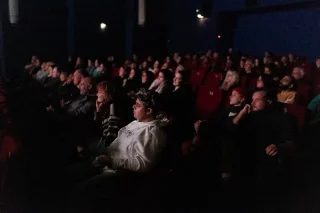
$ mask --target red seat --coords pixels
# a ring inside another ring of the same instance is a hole
[[[193,86],[198,86],[202,84],[203,82],[203,81],[205,74],[205,70],[199,69],[198,70],[192,71],[190,75],[190,84]]]
[[[286,103],[285,108],[287,112],[287,113],[292,114],[297,120],[298,125],[300,129],[301,130],[302,130],[305,122],[306,111],[306,107],[293,104],[287,104]]]
[[[306,85],[300,85],[297,90],[298,97],[297,98],[297,104],[305,106],[309,103],[311,96],[311,90],[310,86]]]
[[[196,112],[196,118],[199,119],[208,119],[213,113],[217,111],[221,103],[222,97],[222,90],[219,89],[206,86],[200,86],[197,97],[196,102],[196,108],[195,106]]]
[[[117,77],[119,74],[119,68],[113,68],[112,75],[112,77]]]
[[[203,84],[211,87],[218,87],[221,82],[223,79],[223,77],[221,73],[219,73],[211,72],[207,74],[205,78],[205,83]]]

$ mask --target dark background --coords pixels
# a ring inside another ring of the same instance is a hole
[[[318,21],[320,17],[319,1],[299,0],[257,0],[250,2],[243,0],[212,0],[210,4],[206,3],[205,11],[210,13],[207,6],[211,4],[211,13],[207,19],[200,21],[196,16],[196,9],[201,9],[202,0],[159,0],[147,1],[147,23],[142,27],[137,25],[137,1],[123,0],[36,0],[20,1],[20,23],[16,26],[11,26],[6,19],[7,13],[6,1],[2,1],[3,32],[4,54],[7,67],[10,67],[10,72],[18,72],[18,68],[29,60],[31,55],[36,54],[47,60],[51,59],[58,62],[65,62],[68,55],[89,57],[105,59],[110,53],[121,59],[129,58],[134,53],[145,56],[151,54],[158,57],[170,52],[204,51],[208,49],[223,51],[232,46],[236,49],[259,56],[265,51],[272,51],[278,54],[286,54],[290,52],[305,56],[310,60],[314,60],[320,49],[320,42],[318,41],[320,25]],[[103,33],[100,29],[100,22],[107,23],[107,28]],[[221,39],[216,38],[221,34]]]

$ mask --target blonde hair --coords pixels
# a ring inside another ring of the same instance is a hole
[[[220,89],[227,90],[229,90],[229,88],[238,84],[239,82],[239,75],[236,71],[230,70],[228,72],[227,70],[226,76],[223,82],[220,87]],[[227,77],[231,75],[232,77],[231,83],[230,81],[229,83]]]

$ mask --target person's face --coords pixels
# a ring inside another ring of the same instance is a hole
[[[35,64],[36,67],[40,67],[41,65],[41,63],[39,59],[36,59]]]
[[[230,105],[238,105],[242,103],[243,99],[241,95],[237,92],[236,91],[232,91],[232,93],[230,97]]]
[[[263,59],[263,63],[266,64],[268,64],[268,57],[264,57]]]
[[[183,78],[180,73],[177,72],[175,75],[174,79],[173,80],[173,85],[176,87],[180,87],[181,86],[183,82]]]
[[[264,73],[267,75],[271,75],[271,71],[269,67],[265,67],[264,69]]]
[[[320,67],[320,59],[317,59],[316,62],[316,66],[319,67]]]
[[[178,65],[176,69],[176,72],[183,71],[184,69],[185,68],[181,65]]]
[[[59,75],[59,73],[57,67],[55,67],[52,72],[52,76],[53,78],[57,78]]]
[[[157,68],[159,67],[159,61],[158,60],[154,62],[154,66],[152,67]]]
[[[67,75],[63,73],[61,73],[60,76],[60,80],[61,82],[65,82],[67,79]]]
[[[170,57],[166,57],[166,58],[165,62],[168,63],[170,63]]]
[[[44,61],[41,65],[41,70],[44,71],[46,70],[46,63]]]
[[[99,67],[99,61],[97,60],[95,60],[94,65],[96,68]]]
[[[231,57],[228,55],[226,58],[227,61],[231,60]]]
[[[234,81],[234,77],[232,73],[231,72],[227,72],[226,76],[225,79],[226,77],[225,81],[230,84],[231,83]]]
[[[108,101],[108,97],[107,99],[108,96],[105,91],[106,90],[100,89],[99,89],[97,93],[97,102],[102,103],[104,103]]]
[[[90,91],[91,87],[90,83],[85,79],[82,79],[79,85],[80,94],[83,95],[89,94],[87,93]]]
[[[133,62],[130,66],[131,69],[135,69],[136,68],[136,64],[134,63]]]
[[[249,71],[250,72],[252,68],[251,62],[246,61],[244,65],[244,67],[245,71]]]
[[[255,59],[255,65],[258,66],[259,64],[259,59]]]
[[[133,69],[131,69],[129,76],[130,79],[133,79],[135,76],[135,70]]]
[[[289,54],[288,57],[291,62],[292,60],[293,62],[294,58],[293,54]]]
[[[81,64],[81,58],[79,57],[77,57],[76,62],[77,65]]]
[[[71,84],[73,81],[73,76],[74,78],[73,74],[70,74],[67,79],[67,84]]]
[[[216,59],[219,57],[219,53],[215,52],[213,55],[213,58]]]
[[[148,118],[152,115],[152,111],[151,109],[147,109],[139,99],[137,99],[135,105],[134,103],[133,108],[134,118],[139,121],[143,121],[147,118]]]
[[[147,61],[150,62],[152,61],[152,57],[150,56],[148,56]]]
[[[281,56],[281,61],[283,64],[287,63],[287,57],[283,56],[282,58]]]
[[[143,68],[146,68],[147,66],[147,61],[144,61],[142,65]]]
[[[88,60],[88,67],[91,67],[92,65],[92,61],[90,60]]]
[[[164,76],[162,72],[160,72],[158,77],[159,83],[163,83],[165,80]]]
[[[244,68],[244,63],[245,65],[244,61],[241,60],[240,62],[240,66],[239,64],[240,68]]]
[[[287,87],[291,84],[291,80],[290,76],[284,76],[280,81],[281,86],[283,87]]]
[[[300,68],[294,68],[292,74],[293,77],[297,80],[303,79],[302,78],[301,72]]]
[[[252,111],[260,111],[265,109],[266,105],[266,100],[265,100],[263,92],[255,92],[252,97],[252,101],[251,106]]]
[[[148,82],[148,77],[146,73],[147,72],[143,72],[141,78],[141,82],[144,84]]]
[[[123,67],[122,66],[119,70],[119,77],[124,77],[125,75],[125,71]]]
[[[76,71],[74,74],[73,79],[74,85],[77,86],[79,85],[82,79],[82,75],[78,72]]]
[[[137,55],[134,54],[132,58],[133,58],[133,61],[137,61],[138,58]]]
[[[257,81],[256,87],[259,89],[265,88],[264,87],[264,83],[262,77],[260,76]]]
[[[48,69],[49,74],[47,75],[52,76],[53,72],[53,70],[51,66],[49,66]]]
[[[193,55],[192,58],[192,60],[197,60],[197,55]]]
[[[32,64],[35,64],[37,59],[37,57],[36,56],[32,56],[31,61]]]
[[[168,69],[168,63],[164,63],[162,67],[162,70],[167,69]]]
[[[104,71],[104,67],[105,68],[103,64],[100,64],[99,66],[99,70],[102,71]]]
[[[232,54],[233,50],[232,48],[229,48],[228,51],[229,54]]]

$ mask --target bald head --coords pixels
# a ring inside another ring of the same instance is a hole
[[[93,87],[93,82],[92,78],[86,77],[87,78],[82,78],[82,79],[79,85],[80,94],[83,95],[87,95]]]

